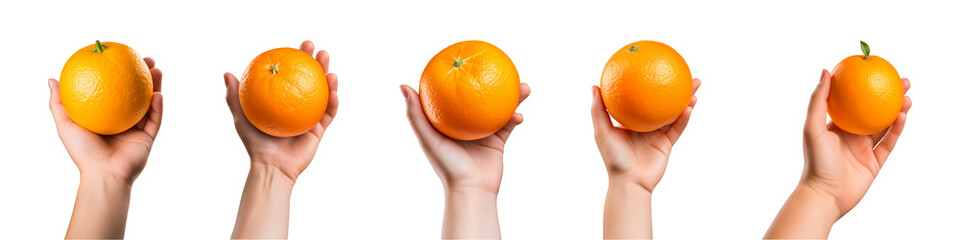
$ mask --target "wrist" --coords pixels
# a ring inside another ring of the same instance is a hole
[[[653,189],[645,186],[631,177],[620,175],[610,175],[609,180],[608,186],[609,190],[614,190],[632,193],[635,195],[643,196],[641,195],[652,196]]]
[[[461,186],[453,186],[445,188],[445,194],[448,199],[452,198],[467,199],[473,199],[492,200],[495,204],[498,194],[498,193],[494,191],[487,190],[482,188]]]
[[[89,173],[81,172],[80,177],[80,189],[85,190],[93,190],[113,192],[130,192],[132,188],[132,181],[127,178],[115,176],[110,174],[98,173]]]
[[[283,171],[278,167],[272,164],[266,163],[262,161],[251,161],[250,170],[248,174],[248,184],[253,183],[264,186],[287,188],[293,189],[292,188],[296,181],[296,176],[290,176]]]
[[[791,197],[788,201],[798,201],[803,202],[804,205],[815,207],[823,212],[823,215],[834,221],[834,222],[844,215],[838,206],[836,197],[828,192],[823,188],[822,183],[809,179],[800,182]]]

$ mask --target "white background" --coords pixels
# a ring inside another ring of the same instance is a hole
[[[339,75],[340,112],[321,142],[317,156],[297,182],[291,202],[290,237],[297,239],[361,239],[384,238],[428,239],[440,237],[444,192],[408,125],[399,84],[416,85],[425,64],[439,50],[458,41],[476,39],[491,42],[509,54],[533,94],[517,109],[526,117],[508,141],[498,208],[504,239],[600,239],[607,179],[605,170],[595,145],[589,113],[591,85],[598,84],[603,66],[613,51],[635,40],[658,40],[677,48],[703,83],[690,125],[674,150],[665,176],[656,189],[653,201],[654,236],[666,239],[722,238],[731,239],[760,238],[799,178],[802,167],[801,132],[808,101],[822,68],[830,69],[843,58],[860,53],[858,41],[863,40],[913,82],[909,95],[915,102],[899,144],[862,202],[834,226],[831,237],[838,239],[956,238],[960,221],[956,145],[959,54],[956,3],[844,3],[804,1],[793,4],[760,2],[724,3],[595,2],[567,3],[448,1],[425,3],[351,1],[293,3],[268,1],[252,3],[70,1],[66,2],[6,1],[0,9],[0,128],[0,238],[60,239],[66,231],[80,175],[59,141],[48,107],[47,78],[58,77],[64,62],[78,49],[99,40],[123,42],[155,60],[162,71],[165,111],[162,128],[146,167],[134,186],[125,236],[132,239],[227,238],[231,234],[248,166],[248,157],[234,129],[224,98],[223,72],[241,73],[256,54],[277,47],[295,47],[308,38],[331,53],[331,71]]]

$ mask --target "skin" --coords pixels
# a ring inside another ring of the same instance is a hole
[[[74,209],[65,238],[70,239],[80,238],[87,239],[112,239],[123,238],[132,187],[133,183],[144,168],[161,124],[163,105],[161,92],[162,72],[156,68],[154,60],[150,58],[143,58],[151,72],[155,91],[152,95],[150,108],[141,121],[130,129],[116,135],[102,136],[83,128],[70,119],[60,99],[59,84],[56,79],[49,79],[50,96],[49,107],[57,127],[58,134],[71,158],[79,169],[81,178]]]
[[[795,190],[787,200],[769,228],[765,238],[770,239],[826,239],[834,223],[853,208],[864,196],[890,154],[903,130],[907,114],[912,104],[911,98],[905,96],[899,116],[888,129],[872,135],[857,135],[846,132],[827,120],[827,103],[832,79],[829,71],[823,69],[820,82],[811,97],[803,137],[805,164],[802,176]],[[905,94],[910,87],[910,81],[903,77],[902,82]]]
[[[507,124],[490,136],[472,141],[465,141],[448,138],[433,127],[424,113],[418,93],[409,85],[402,85],[401,90],[406,101],[408,118],[412,128],[420,143],[422,150],[440,178],[445,190],[445,206],[442,235],[442,239],[500,239],[500,234],[496,204],[501,179],[504,147],[509,136],[516,126],[523,122],[523,116],[515,112]],[[520,103],[530,95],[530,89],[527,84],[521,82],[519,99]]]
[[[614,126],[600,95],[600,87],[593,86],[593,103],[591,113],[594,126],[596,143],[608,172],[609,184],[604,211],[604,239],[652,239],[651,199],[653,189],[663,176],[671,150],[683,132],[689,121],[693,109],[697,101],[697,97],[692,95],[686,108],[674,122],[652,132],[635,132],[620,126]],[[694,95],[702,82],[694,77],[692,86]]]
[[[318,123],[306,133],[298,136],[281,138],[271,136],[263,133],[254,127],[247,119],[241,107],[238,92],[239,82],[233,74],[225,72],[224,77],[227,92],[226,101],[233,115],[236,129],[250,157],[251,166],[242,195],[232,239],[286,239],[288,229],[290,196],[297,178],[313,160],[322,136],[336,115],[339,103],[337,95],[337,75],[329,72],[329,54],[321,49],[315,56],[325,72],[330,91],[328,103],[324,115]],[[314,44],[310,41],[304,41],[299,49],[313,56]]]

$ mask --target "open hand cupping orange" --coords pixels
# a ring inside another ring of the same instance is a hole
[[[329,54],[322,50],[315,54],[315,61],[320,63],[329,87],[328,99],[322,117],[305,133],[289,137],[277,137],[266,134],[250,123],[242,107],[239,93],[240,83],[232,73],[223,74],[227,92],[226,101],[232,113],[236,130],[250,157],[251,167],[244,190],[232,238],[286,238],[289,220],[289,201],[293,186],[299,176],[314,158],[322,136],[333,120],[337,113],[339,102],[337,95],[338,78],[336,74],[329,72]],[[313,56],[314,48],[313,42],[304,40],[299,49]]]
[[[151,79],[153,92],[146,96],[146,111],[138,121],[131,121],[127,129],[106,130],[112,135],[101,135],[82,126],[72,120],[61,98],[61,85],[56,79],[49,79],[50,96],[49,107],[56,125],[58,134],[71,158],[80,170],[80,184],[72,217],[65,238],[122,238],[124,234],[127,212],[132,184],[143,170],[160,128],[163,111],[163,99],[161,94],[162,72],[155,67],[155,61],[150,58],[139,59],[137,54],[124,45],[115,43],[102,44],[98,41],[96,45],[100,49],[91,51],[89,47],[82,49],[77,53],[95,52],[86,60],[95,61],[105,61],[101,55],[110,55],[121,54],[125,57],[114,57],[111,61],[123,61],[127,64],[145,66],[144,73]],[[128,80],[114,75],[131,71],[124,64],[112,63],[101,67],[79,67],[88,71],[97,71],[110,72],[100,75],[98,79],[65,79],[69,81],[95,81],[104,85],[102,89],[127,89],[117,84],[129,84]],[[110,108],[128,99],[118,98],[117,92],[101,91],[95,94],[107,95],[99,100],[111,99],[119,102],[100,102],[86,105],[94,108],[105,107],[104,111],[118,111]],[[75,71],[71,66],[84,63],[68,62],[64,72]],[[74,91],[72,84],[63,89]],[[65,104],[76,104],[76,102],[69,102]]]
[[[443,183],[446,199],[442,239],[492,239],[501,237],[497,215],[496,202],[503,170],[503,155],[506,142],[514,128],[523,121],[523,115],[514,112],[517,106],[530,95],[529,85],[520,82],[514,66],[505,53],[491,44],[479,41],[465,41],[450,46],[436,55],[428,64],[421,78],[421,90],[419,94],[410,86],[402,85],[401,89],[407,106],[407,116],[424,153]],[[459,84],[466,81],[479,81],[475,84]],[[435,110],[425,112],[425,106]],[[453,136],[445,135],[444,131]]]

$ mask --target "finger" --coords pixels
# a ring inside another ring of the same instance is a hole
[[[696,104],[697,100],[697,96],[692,96],[689,104],[684,111],[678,118],[670,127],[665,134],[672,144],[676,143],[688,124],[693,109]]]
[[[531,94],[531,90],[528,84],[524,83],[521,83],[520,86],[520,92],[518,104],[521,103]]]
[[[335,117],[338,111],[339,101],[336,89],[338,80],[337,74],[329,73],[331,74],[327,74],[328,85],[330,89],[327,106],[324,115],[321,120],[320,124],[324,129],[330,125]]]
[[[902,82],[902,86],[904,94],[911,88],[911,84],[910,80],[906,78],[902,78],[901,80]]]
[[[224,79],[225,83],[227,92],[226,97],[226,101],[228,106],[232,113],[235,120],[243,116],[243,112],[241,107],[239,98],[238,93],[239,83],[233,74],[229,73],[224,73]]]
[[[328,83],[328,87],[330,91],[338,91],[338,75],[337,75],[334,73],[327,73],[326,76]]]
[[[603,102],[600,92],[600,88],[597,86],[592,86],[593,101],[591,113],[596,136],[608,131],[613,128],[612,122]]]
[[[314,50],[314,46],[313,42],[309,40],[306,40],[302,42],[299,49],[302,51],[303,51],[310,55],[313,55]]]
[[[148,69],[152,69],[155,68],[155,62],[152,58],[148,57],[147,57],[143,59],[148,67]]]
[[[882,140],[877,143],[874,152],[880,166],[882,166],[886,159],[892,151],[896,144],[896,142],[902,132],[905,122],[906,115],[912,106],[912,99],[905,97],[901,111],[894,123],[889,128]]]
[[[149,113],[148,120],[144,126],[143,131],[149,135],[152,139],[156,139],[161,123],[163,110],[163,100],[162,96],[160,92],[157,92],[152,95],[151,108]]]
[[[72,121],[64,108],[61,101],[59,91],[59,83],[56,79],[50,78],[52,79],[48,79],[48,86],[50,90],[50,94],[49,107],[54,119],[55,123],[59,129],[62,124],[72,123]]]
[[[891,126],[884,130],[874,134],[870,135],[870,137],[874,146],[877,146],[879,143],[890,131],[893,125],[891,125]],[[903,103],[901,110],[901,113],[905,113],[909,111],[909,110],[912,106],[912,99],[908,96],[904,96]]]
[[[499,130],[495,133],[497,137],[501,139],[501,141],[505,143],[516,126],[523,122],[523,115],[519,113],[514,113],[511,118],[504,127]]]
[[[425,143],[439,140],[441,135],[431,124],[424,113],[422,107],[418,94],[412,87],[405,85],[401,85],[401,91],[403,92],[407,107],[407,115],[411,125],[421,144],[427,145]]]
[[[901,111],[901,112],[906,113],[911,109],[912,105],[912,100],[909,96],[905,96],[903,102],[904,100],[903,105]]]
[[[693,88],[692,95],[696,94],[696,93],[701,85],[701,83],[700,79],[696,78],[693,78],[692,80],[692,84]]]
[[[159,92],[161,91],[162,83],[162,74],[161,70],[157,68],[154,68],[149,71],[151,71],[152,79],[154,86],[154,92]]]
[[[316,60],[320,63],[322,68],[325,73],[329,73],[329,65],[330,57],[328,52],[324,50],[321,50],[317,52],[316,56]]]
[[[832,78],[829,72],[825,68],[822,72],[819,85],[816,88],[810,99],[805,127],[805,131],[808,133],[819,133],[826,130],[827,104],[827,99],[829,94]]]
[[[874,153],[877,159],[879,166],[882,167],[885,162],[896,145],[897,141],[903,130],[906,119],[906,113],[901,112],[898,117],[890,128],[890,129],[874,150]]]

